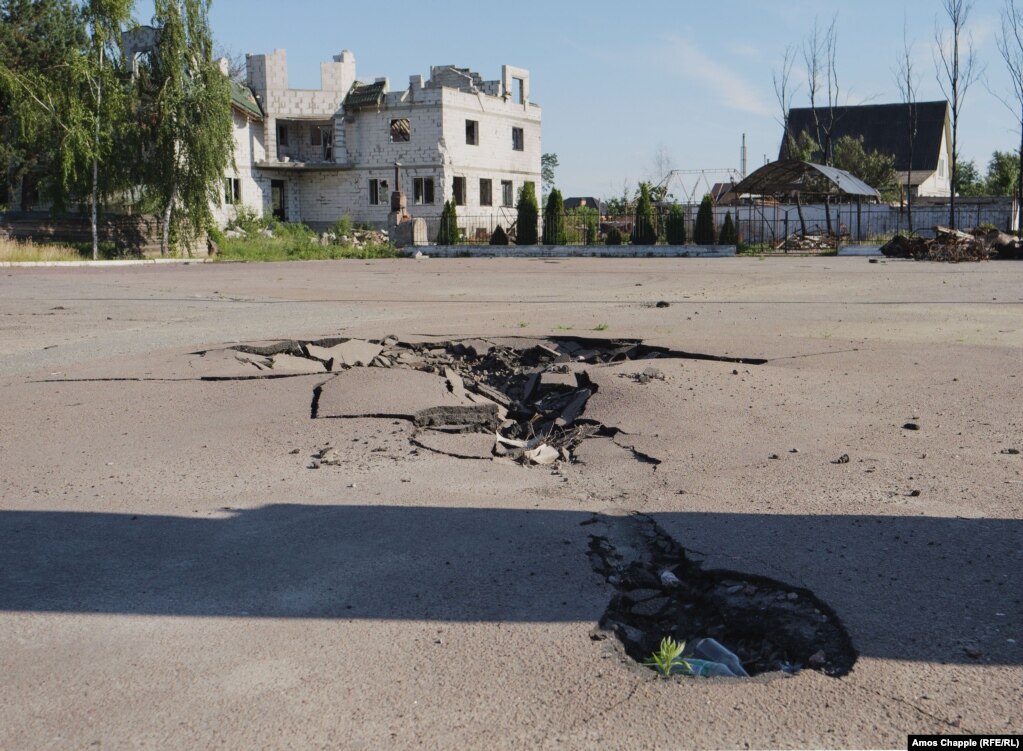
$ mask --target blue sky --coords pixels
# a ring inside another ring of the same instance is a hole
[[[900,100],[893,71],[902,48],[904,23],[913,49],[921,100],[941,99],[933,59],[936,20],[946,27],[939,0],[859,0],[855,3],[820,0],[649,1],[629,3],[518,0],[499,4],[478,0],[342,2],[327,0],[214,0],[210,20],[219,43],[237,54],[287,48],[291,86],[318,88],[319,63],[346,48],[354,52],[360,80],[388,75],[395,89],[406,86],[410,74],[428,75],[431,64],[453,64],[474,69],[488,79],[499,78],[502,63],[531,70],[531,99],[543,108],[543,151],[558,153],[557,184],[566,195],[611,196],[642,179],[657,179],[657,154],[663,154],[675,169],[739,168],[742,133],[747,136],[750,171],[778,153],[780,112],[771,81],[787,45],[801,46],[817,18],[823,27],[838,13],[837,65],[842,104],[882,103]],[[1020,137],[1016,119],[997,97],[1011,94],[1011,85],[995,43],[1000,27],[1001,0],[975,0],[969,26],[984,75],[967,93],[960,123],[961,156],[984,168],[993,150],[1017,149]],[[804,70],[797,63],[791,81],[799,86],[793,105],[807,106]],[[137,5],[137,19],[148,22],[152,6],[144,0]],[[676,194],[693,189],[694,176],[672,186]]]

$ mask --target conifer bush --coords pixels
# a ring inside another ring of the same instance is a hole
[[[730,210],[726,215],[719,234],[718,241],[718,245],[737,245],[737,234]]]
[[[686,242],[686,232],[684,212],[681,206],[677,203],[673,203],[669,211],[666,224],[666,238],[669,245],[684,245]]]
[[[567,245],[567,234],[565,218],[564,202],[560,191],[556,188],[551,191],[544,211],[543,222],[543,245]]]
[[[655,245],[657,241],[657,229],[654,219],[653,210],[648,183],[640,183],[640,194],[636,204],[635,214],[631,239],[632,245]]]
[[[497,225],[490,238],[489,244],[492,246],[505,246],[509,245],[509,239],[507,234],[501,225]]]
[[[520,192],[517,207],[516,238],[516,245],[536,245],[539,239],[537,230],[539,214],[538,204],[535,192],[535,186],[528,181],[523,186]]]
[[[714,245],[716,240],[713,216],[712,202],[709,195],[705,195],[701,202],[696,219],[693,236],[694,242],[699,245]]]

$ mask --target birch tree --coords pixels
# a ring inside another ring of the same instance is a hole
[[[1020,132],[1020,140],[1018,152],[1019,171],[1016,182],[1015,196],[1018,202],[1016,231],[1023,231],[1023,14],[1017,6],[1015,0],[1006,0],[1002,13],[1002,23],[1000,32],[997,38],[997,46],[1008,71],[1012,84],[1012,101],[1003,100],[1015,116]]]
[[[917,130],[917,98],[918,79],[914,70],[912,55],[912,46],[907,37],[905,25],[903,35],[903,49],[897,60],[895,75],[897,85],[907,112],[907,130],[906,134],[908,151],[908,161],[906,173],[905,191],[909,232],[913,233],[912,206],[913,202],[912,187],[912,168]]]
[[[157,45],[140,76],[146,102],[143,119],[148,136],[144,147],[148,152],[146,182],[147,193],[159,205],[162,217],[161,255],[169,254],[172,237],[178,243],[186,244],[213,225],[211,205],[221,201],[223,175],[234,154],[229,81],[213,59],[213,42],[208,20],[209,0],[155,0],[154,24],[160,31]]]
[[[951,189],[949,225],[953,230],[956,226],[955,208],[956,204],[955,186],[957,182],[958,142],[958,128],[962,105],[969,89],[981,73],[971,39],[965,30],[973,4],[964,0],[943,0],[943,7],[950,26],[946,34],[936,22],[935,37],[936,46],[935,61],[937,81],[951,108],[952,151],[950,170]]]

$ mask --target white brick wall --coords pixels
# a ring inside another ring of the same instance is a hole
[[[467,179],[466,201],[459,213],[483,217],[488,226],[496,221],[507,225],[515,213],[502,205],[502,181],[512,181],[515,196],[526,180],[540,186],[541,108],[528,102],[528,71],[504,66],[501,78],[519,77],[525,79],[527,102],[518,102],[516,88],[507,89],[503,82],[484,82],[484,91],[470,91],[474,77],[437,72],[437,80],[424,84],[418,76],[411,77],[409,89],[385,94],[382,108],[343,113],[339,107],[355,76],[355,57],[346,51],[321,67],[321,90],[288,89],[286,51],[277,49],[273,54],[248,56],[249,82],[267,112],[265,123],[248,126],[260,136],[249,138],[250,144],[237,143],[236,155],[240,176],[248,164],[242,198],[249,206],[249,194],[268,208],[270,171],[251,168],[255,161],[273,162],[283,155],[297,162],[320,162],[322,150],[309,144],[309,124],[335,124],[334,162],[351,169],[272,171],[275,178],[287,180],[288,219],[328,225],[347,213],[357,222],[385,225],[388,217],[395,162],[401,162],[401,183],[412,216],[434,219],[440,215],[444,201],[452,199],[455,176]],[[414,205],[413,180],[417,177],[434,179],[435,202],[431,205]],[[389,134],[392,119],[408,118],[412,130],[409,142],[392,142]],[[369,203],[369,179],[387,180],[388,188],[376,206]],[[492,180],[492,206],[480,206],[480,179]],[[288,122],[289,144],[277,153],[277,122]],[[466,144],[466,119],[478,121],[479,145]],[[519,152],[512,147],[512,128],[523,128],[524,148]],[[440,80],[460,88],[438,85]]]

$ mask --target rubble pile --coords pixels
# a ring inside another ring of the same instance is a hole
[[[887,257],[955,263],[984,261],[989,259],[1008,260],[1023,258],[1023,242],[1018,238],[996,230],[988,231],[977,229],[972,234],[937,225],[934,229],[935,235],[934,239],[926,239],[915,235],[909,236],[897,235],[881,248],[881,253]]]
[[[349,234],[338,235],[333,232],[326,232],[320,235],[320,245],[341,245],[359,248],[368,245],[381,245],[389,242],[388,232],[384,230],[368,230],[355,229]]]
[[[838,238],[830,235],[802,235],[794,233],[774,244],[774,250],[795,251],[816,251],[833,250],[837,248],[838,242]]]

